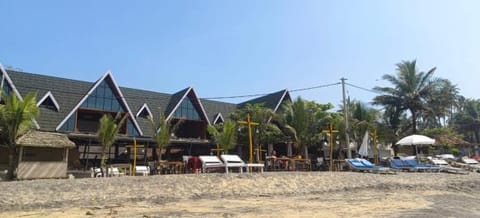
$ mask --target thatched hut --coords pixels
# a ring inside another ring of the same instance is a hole
[[[75,147],[75,143],[69,140],[66,135],[58,133],[35,131],[31,131],[18,139],[17,144],[19,147],[19,159],[17,171],[17,179],[24,179],[55,178],[63,178],[67,177],[68,153],[68,149]]]

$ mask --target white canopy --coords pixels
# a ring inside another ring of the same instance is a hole
[[[435,143],[435,139],[433,139],[423,135],[412,135],[405,137],[400,140],[395,144],[399,145],[431,145]]]

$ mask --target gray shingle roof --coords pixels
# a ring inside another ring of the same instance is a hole
[[[60,108],[58,111],[45,108],[40,108],[40,115],[37,120],[40,126],[42,131],[54,131],[57,126],[80,101],[87,93],[96,82],[89,82],[36,74],[21,72],[10,70],[6,70],[19,92],[23,96],[30,92],[37,92],[37,101],[50,91],[58,103]],[[119,88],[122,93],[134,116],[135,116],[140,108],[146,103],[151,111],[154,117],[158,117],[161,112],[168,116],[190,88],[186,88],[174,94],[167,94],[144,90],[122,87]],[[212,123],[216,115],[220,112],[224,118],[228,119],[230,114],[238,108],[248,103],[262,103],[269,108],[274,109],[286,91],[284,90],[247,101],[238,105],[229,103],[204,99],[199,99],[204,108],[209,119]],[[146,118],[141,117],[135,118],[146,137],[152,134],[150,123]]]
[[[283,100],[282,98],[285,94],[286,92],[288,95],[288,91],[286,90],[282,90],[277,92],[276,92],[263,96],[250,100],[240,103],[238,107],[241,108],[247,105],[248,104],[254,104],[263,103],[263,106],[270,109],[275,110],[275,109],[279,102]]]

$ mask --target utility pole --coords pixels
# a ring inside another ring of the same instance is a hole
[[[345,130],[347,149],[347,156],[349,159],[352,158],[352,153],[350,145],[349,130],[348,114],[349,114],[348,110],[348,106],[346,102],[345,84],[345,80],[347,80],[347,79],[342,77],[341,79],[340,79],[342,83],[343,109],[344,116],[345,122]]]

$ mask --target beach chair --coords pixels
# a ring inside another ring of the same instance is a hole
[[[243,173],[243,168],[247,166],[246,165],[241,158],[237,155],[221,155],[221,158],[225,166],[225,172],[227,173],[229,172],[229,168],[238,168],[240,173]]]
[[[346,159],[346,161],[345,161],[349,167],[352,171],[366,172],[381,173],[385,173],[396,172],[387,167],[377,166],[373,164],[367,160],[359,158],[355,158],[357,159]]]
[[[204,173],[208,172],[209,169],[213,169],[224,168],[225,166],[225,164],[216,156],[199,156],[200,161],[201,159],[202,165],[202,172]]]
[[[396,173],[396,170],[393,169],[389,167],[379,166],[380,165],[375,165],[369,161],[365,159],[359,158],[357,158],[362,164],[368,168],[370,168],[373,172],[384,173]]]
[[[239,168],[239,169],[241,173],[243,172],[243,168],[245,167],[247,171],[247,173],[250,172],[250,168],[259,168],[262,174],[264,169],[264,164],[260,163],[246,163],[237,155],[221,155],[221,158],[225,165],[225,170],[227,174],[228,172],[228,168]]]
[[[148,166],[135,166],[135,173],[136,175],[139,174],[143,176],[148,176],[150,173],[150,167]]]
[[[467,174],[469,173],[467,170],[460,168],[450,166],[447,161],[446,161],[442,159],[432,159],[431,161],[433,165],[435,165],[439,167],[440,168],[440,172],[454,173],[457,174]]]
[[[399,170],[416,171],[416,169],[407,163],[403,160],[399,159],[391,159],[390,162],[390,166],[392,169]]]
[[[480,172],[480,165],[478,161],[477,160],[466,157],[464,157],[459,160],[465,164],[465,166],[463,166],[469,170],[476,172]]]
[[[433,165],[420,164],[417,160],[412,159],[408,159],[406,160],[402,160],[405,162],[417,171],[421,171],[425,172],[429,171],[430,172],[438,172],[440,171],[440,167]]]

